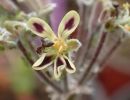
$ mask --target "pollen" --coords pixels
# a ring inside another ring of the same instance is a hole
[[[62,54],[67,48],[67,45],[63,39],[57,39],[54,44],[53,46],[57,51],[58,54]]]
[[[130,31],[130,25],[126,24],[125,26],[124,24],[124,28],[128,31]]]

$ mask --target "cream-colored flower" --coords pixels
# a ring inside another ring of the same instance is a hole
[[[115,21],[115,24],[121,28],[126,34],[127,32],[129,36],[130,34],[130,11],[129,13],[130,4],[129,3],[125,3],[121,6],[123,6],[122,14],[121,12],[120,14]]]
[[[130,8],[130,4],[128,2],[123,4],[123,8],[128,9]]]
[[[32,18],[28,21],[28,25],[32,32],[37,35],[44,38],[44,39],[52,42],[52,43],[49,47],[45,47],[45,50],[44,48],[43,53],[39,59],[34,63],[32,67],[36,70],[42,70],[48,67],[53,65],[54,71],[54,76],[56,79],[60,77],[62,73],[63,68],[64,69],[69,73],[74,73],[76,70],[75,66],[72,61],[70,56],[69,56],[72,51],[76,51],[81,46],[80,42],[76,39],[69,39],[69,37],[74,31],[77,27],[79,23],[80,19],[79,14],[75,11],[71,10],[73,11],[68,12],[63,18],[59,26],[58,31],[58,35],[56,36],[48,24],[43,20],[39,18]]]

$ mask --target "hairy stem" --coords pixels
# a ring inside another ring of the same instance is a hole
[[[120,37],[116,42],[111,48],[107,54],[105,55],[102,61],[98,63],[98,66],[100,70],[99,71],[95,73],[96,72],[92,72],[88,77],[90,77],[86,80],[88,81],[92,79],[97,76],[97,73],[101,71],[103,69],[106,62],[113,54],[117,49],[120,45],[122,42]]]
[[[121,39],[117,40],[116,42],[105,56],[101,62],[99,63],[99,67],[103,67],[103,66],[106,62],[112,55],[114,52],[115,50],[116,52],[116,49],[120,46],[121,42],[122,44]]]
[[[27,52],[20,40],[17,42],[17,44],[18,46],[21,51],[28,61],[31,65],[34,63],[32,59],[29,58],[31,57],[29,57]]]
[[[88,56],[88,54],[92,45],[94,39],[95,33],[98,33],[98,29],[99,31],[101,26],[102,28],[102,25],[97,22],[99,21],[97,21],[100,14],[100,10],[101,10],[98,3],[96,3],[92,6],[90,16],[88,20],[87,35],[87,39],[86,37],[85,41],[84,50],[83,48],[82,53],[80,61],[81,61],[79,65],[79,66],[83,66],[84,65],[86,60]],[[97,13],[97,8],[99,10]],[[94,25],[95,22],[95,27]]]
[[[82,5],[82,7],[80,7],[80,15],[81,15],[81,19],[82,19],[80,26],[79,26],[77,37],[81,42],[83,46],[83,44],[85,44],[86,41],[86,36],[85,35],[87,34],[85,32],[86,9],[87,9],[86,5]],[[80,60],[83,57],[81,56],[83,52],[83,48],[81,47],[80,50],[77,52],[77,54],[76,53],[77,56],[75,60],[75,64],[76,66],[79,66],[81,61],[83,60]],[[81,34],[83,34],[81,35]],[[80,56],[79,55],[80,55]],[[80,61],[79,61],[80,60]]]
[[[65,72],[64,81],[63,79],[64,85],[64,91],[67,92],[69,91],[68,82],[67,72],[66,74]]]
[[[93,66],[95,63],[100,53],[102,48],[107,35],[106,31],[105,33],[104,31],[101,36],[100,40],[95,53],[92,59],[89,64],[86,68],[85,71],[81,77],[78,83],[78,85],[82,85],[84,82],[88,77],[88,76],[91,72],[93,68]]]

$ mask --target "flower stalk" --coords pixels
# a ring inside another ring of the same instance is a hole
[[[63,81],[64,85],[64,91],[67,93],[69,90],[68,82],[68,78],[67,73],[65,73]]]
[[[85,71],[78,82],[78,85],[82,85],[88,77],[89,75],[92,71],[95,63],[101,51],[107,35],[107,32],[102,32],[101,30],[102,34],[100,40],[94,55],[90,62],[86,68]],[[104,30],[104,27],[103,28]]]
[[[122,42],[122,39],[120,37],[116,42],[111,48],[108,53],[107,53],[103,59],[99,64],[99,67],[103,67],[108,59],[111,57],[114,52],[115,52]]]

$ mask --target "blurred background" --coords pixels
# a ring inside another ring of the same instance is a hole
[[[33,16],[37,16],[47,21],[54,31],[55,33],[62,18],[68,11],[72,10],[76,10],[80,14],[81,20],[80,24],[78,28],[74,33],[72,37],[77,38],[80,40],[83,46],[80,49],[76,54],[77,55],[75,61],[76,66],[83,66],[82,61],[86,62],[85,58],[83,57],[85,53],[84,45],[88,44],[87,43],[86,39],[89,33],[89,29],[95,32],[93,43],[91,48],[89,52],[88,58],[92,56],[95,49],[94,49],[99,36],[95,34],[99,28],[97,21],[101,12],[103,8],[99,1],[103,0],[0,0],[0,27],[4,27],[4,22],[8,20],[19,20],[24,22]],[[56,98],[53,94],[47,85],[42,83],[37,77],[32,69],[26,60],[23,55],[17,47],[11,47],[7,45],[3,47],[2,42],[0,42],[0,96],[0,100],[62,100]],[[130,60],[130,45],[129,47],[130,40],[129,36],[119,47],[114,53],[108,60],[105,64],[103,68],[94,79],[92,85],[93,89],[88,92],[82,94],[82,98],[77,97],[74,99],[67,99],[70,100],[130,100]],[[116,36],[110,35],[108,41],[103,49],[104,51],[101,52],[99,59],[104,55],[116,39],[117,36],[114,34]],[[38,37],[32,39],[29,38],[34,48],[38,48],[36,44],[40,45],[36,41]],[[112,0],[117,2],[121,5],[126,2],[129,2],[129,0]],[[74,86],[71,82],[70,88]],[[69,81],[72,79],[70,78],[67,80]],[[79,71],[80,74],[83,71]],[[110,0],[105,0],[108,1]]]

